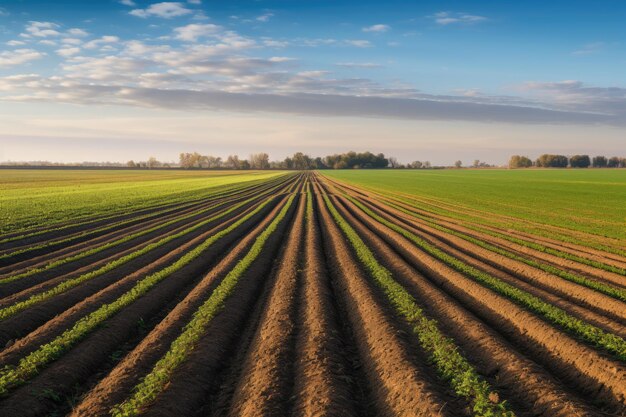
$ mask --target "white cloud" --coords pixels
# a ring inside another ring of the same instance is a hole
[[[174,31],[176,33],[175,38],[181,40],[191,42],[196,42],[200,38],[214,35],[220,31],[221,27],[217,25],[211,24],[191,24],[181,27],[175,28]]]
[[[348,46],[352,46],[360,48],[366,48],[374,46],[368,41],[366,40],[345,40],[344,43]]]
[[[19,46],[27,44],[25,43],[27,42],[16,40],[12,40],[7,42],[6,41],[6,45],[11,46]]]
[[[442,12],[438,12],[431,16],[430,16],[436,23],[440,25],[461,24],[471,24],[483,22],[488,20],[485,16],[473,15],[465,13]]]
[[[66,48],[61,48],[56,50],[56,53],[61,56],[65,57],[69,57],[77,54],[80,52],[80,48],[76,47],[68,47]]]
[[[279,48],[287,47],[290,43],[286,41],[281,41],[269,39],[263,39],[263,44],[268,47]]]
[[[163,2],[154,4],[145,9],[135,9],[128,13],[137,17],[146,18],[152,16],[169,19],[170,18],[182,16],[186,15],[192,12],[192,11],[179,2]]]
[[[48,46],[56,46],[57,44],[57,42],[52,40],[48,40],[47,39],[37,42],[40,44]]]
[[[83,43],[84,42],[80,39],[76,38],[64,38],[63,40],[62,38],[62,43],[68,45],[79,45]]]
[[[199,5],[203,2],[200,0],[187,0],[189,4]]]
[[[45,54],[41,52],[37,51],[33,49],[18,49],[13,51],[5,51],[0,53],[0,68],[2,68],[20,65],[30,61],[36,60],[42,58]]]
[[[68,34],[73,36],[82,37],[88,36],[88,32],[85,31],[85,30],[78,28],[72,28],[68,30]]]
[[[272,13],[266,13],[262,15],[261,15],[256,18],[257,21],[263,22],[267,22],[275,15]]]
[[[26,34],[21,34],[21,36],[26,37],[44,37],[57,36],[61,34],[56,30],[60,26],[51,22],[45,22],[31,21],[26,27]]]
[[[270,62],[279,63],[293,61],[295,60],[295,58],[285,57],[272,57],[268,59]]]
[[[387,32],[391,27],[385,24],[376,24],[371,26],[365,27],[362,30],[365,32],[378,32],[376,33]]]
[[[119,3],[127,6],[132,7],[136,6],[136,3],[132,0],[119,0]]]
[[[102,36],[101,38],[95,39],[86,43],[83,48],[90,49],[94,49],[102,45],[114,43],[116,43],[120,41],[119,37],[107,35],[108,36]]]

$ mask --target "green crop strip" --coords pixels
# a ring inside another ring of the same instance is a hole
[[[403,202],[417,208],[418,202],[420,209],[428,212],[442,215],[459,220],[476,222],[476,223],[498,227],[505,227],[525,232],[531,232],[536,235],[584,246],[604,251],[622,256],[626,256],[626,252],[624,250],[589,240],[584,240],[560,233],[556,234],[553,230],[549,232],[541,229],[536,223],[533,227],[529,224],[516,222],[512,219],[504,220],[490,220],[467,213],[462,214],[436,205],[440,204],[456,206],[452,202],[437,200],[426,199],[422,195],[412,194],[411,197],[397,195],[396,188],[402,189],[404,184],[400,184],[392,190],[385,189],[389,187],[380,183],[378,187],[368,186],[365,184],[360,184],[365,189],[381,196]],[[484,194],[483,190],[477,190],[476,193],[484,196],[487,202],[493,201],[488,196]],[[344,181],[353,184],[359,184],[359,182],[345,178]],[[338,173],[334,172],[331,174],[325,172],[324,176],[335,177]],[[533,222],[533,218],[521,219],[526,222]],[[576,227],[567,229],[573,231],[577,231]],[[471,180],[467,186],[473,186]],[[377,173],[377,175],[384,175],[384,173]],[[477,211],[477,208],[473,208],[472,211]],[[336,181],[332,179],[330,181]]]
[[[350,196],[345,197],[353,203],[369,216],[408,239],[425,252],[459,272],[500,294],[525,307],[551,322],[591,343],[604,348],[622,360],[626,360],[626,342],[623,338],[606,332],[577,318],[573,317],[560,308],[553,306],[526,292],[506,283],[451,256],[430,244],[414,234],[391,222],[378,215]]]
[[[471,402],[473,406],[474,415],[482,417],[514,416],[514,412],[507,410],[506,401],[496,403],[491,401],[489,397],[493,391],[488,383],[480,376],[469,362],[463,357],[452,339],[444,336],[439,330],[435,320],[427,318],[422,309],[418,307],[413,297],[399,284],[394,280],[391,272],[378,263],[374,255],[354,230],[335,208],[325,193],[323,198],[332,216],[351,244],[360,262],[364,264],[377,285],[382,289],[396,311],[410,324],[420,343],[444,379],[449,382],[455,393]]]
[[[171,220],[148,229],[144,230],[125,236],[122,238],[88,250],[69,257],[60,259],[49,263],[42,267],[32,269],[19,274],[0,279],[0,284],[5,284],[46,271],[65,264],[96,254],[110,248],[127,242],[160,229],[217,208],[229,203],[227,201]],[[167,243],[169,240],[155,244],[147,245],[152,249],[161,246],[161,244]],[[120,259],[128,258],[124,262],[114,265],[117,266],[130,260],[136,258],[136,256],[128,257],[134,254],[130,254]],[[279,187],[279,185],[269,190],[262,193],[257,196],[262,196]],[[198,225],[199,227],[207,223],[205,220]],[[190,228],[189,231],[197,230],[197,228]],[[118,261],[113,261],[110,263],[115,263]],[[0,313],[0,320],[2,318]],[[110,270],[108,269],[102,272]]]
[[[429,208],[419,207],[424,211],[445,216],[462,221],[470,221],[485,225],[496,227],[503,227],[503,226],[524,232],[528,232],[532,231],[533,234],[544,237],[555,238],[561,241],[576,244],[622,256],[626,256],[626,252],[615,248],[591,241],[582,241],[568,235],[560,234],[556,234],[553,232],[547,232],[536,227],[525,225],[516,224],[511,221],[491,221],[479,218],[473,215],[467,214],[463,215],[444,209],[439,208],[430,203],[390,194],[388,192],[376,191],[380,195],[388,198],[397,200],[415,207],[418,202],[429,205]]]
[[[0,240],[0,243],[4,243],[31,237],[50,232],[63,230],[67,228],[90,224],[91,223],[110,219],[119,215],[118,213],[113,215],[97,218],[96,219],[90,218],[82,222],[74,222],[71,224],[29,233]],[[187,201],[186,203],[176,209],[186,208],[204,200],[208,198],[212,200],[216,197],[227,194],[230,192],[236,192],[238,188],[257,185],[253,184],[247,183],[242,185],[238,184],[234,186],[226,186],[213,190],[217,194],[211,193],[199,199]],[[110,224],[101,228],[87,231],[72,238],[75,239],[86,235],[105,230],[132,222],[136,220],[141,220],[145,218],[153,217],[166,212],[173,210],[173,208],[166,208],[166,209],[126,220]],[[149,209],[177,203],[175,202],[169,202],[151,207],[142,207],[142,209]],[[58,242],[66,242],[67,239]]]
[[[610,272],[626,276],[626,269],[621,268],[610,265],[565,252],[542,245],[535,242],[529,241],[504,234],[471,224],[464,223],[463,226],[469,229],[503,239],[535,250],[557,256],[561,258],[570,260]],[[408,210],[393,203],[391,198],[385,198],[385,203],[412,216],[429,222],[433,224],[437,224],[434,220],[426,216]],[[408,205],[414,207],[413,203]]]
[[[123,221],[114,223],[78,234],[64,239],[47,242],[22,249],[13,252],[0,255],[0,259],[5,259],[13,257],[17,255],[52,246],[70,242],[74,240],[100,232],[112,229],[130,223],[153,217],[157,217],[161,214],[175,209],[169,208],[155,213],[151,213]],[[202,200],[208,200],[208,202],[231,195],[242,192],[246,189],[257,185],[263,183],[263,179],[252,183],[238,184],[219,189],[199,200],[187,203],[177,208],[179,210],[190,207]],[[37,233],[29,235],[21,236],[1,241],[0,243],[27,237],[38,234]],[[62,230],[62,228],[57,229],[49,229],[40,233],[57,230]],[[70,227],[81,225],[81,223],[73,223]],[[98,219],[98,221],[106,219]],[[84,223],[92,222],[90,221]]]
[[[37,374],[41,368],[58,358],[97,327],[124,308],[145,294],[157,284],[172,274],[190,263],[217,241],[231,232],[258,213],[272,201],[275,197],[270,197],[245,216],[241,218],[226,228],[216,233],[172,264],[158,271],[147,276],[141,280],[131,289],[111,303],[103,305],[95,311],[76,322],[72,328],[67,330],[62,334],[50,342],[41,346],[35,351],[20,360],[17,366],[13,367],[7,366],[0,372],[0,395],[4,395],[12,388],[24,383]]]
[[[529,259],[493,245],[468,235],[440,225],[425,217],[405,209],[390,202],[386,203],[402,212],[425,221],[432,227],[438,230],[460,238],[495,253],[539,269],[580,285],[596,290],[611,297],[624,301],[626,301],[626,290],[618,288],[581,276],[569,273],[551,265]]]
[[[122,176],[106,183],[96,184],[82,183],[79,176],[74,180],[70,179],[52,187],[34,185],[30,187],[7,190],[0,195],[0,199],[5,210],[1,214],[0,229],[1,233],[31,233],[42,227],[51,227],[62,226],[70,218],[75,222],[118,213],[126,213],[141,208],[160,207],[166,204],[197,200],[212,194],[217,190],[233,185],[242,186],[251,182],[284,176],[284,173],[237,173],[233,175],[208,175],[192,176],[187,173],[179,173],[169,178],[164,178],[158,172],[148,173],[139,180]]]
[[[23,301],[14,304],[5,308],[0,308],[0,320],[3,320],[16,314],[21,311],[73,288],[84,282],[94,278],[112,270],[171,241],[181,237],[209,223],[224,217],[255,199],[255,196],[232,207],[225,211],[177,233],[173,235],[168,236],[141,249],[116,260],[108,263],[99,269],[83,274],[76,278],[65,281],[51,289],[34,295]]]
[[[248,253],[240,260],[215,289],[210,296],[198,309],[191,320],[184,328],[182,332],[171,345],[167,353],[157,362],[152,370],[135,388],[131,397],[111,410],[111,414],[116,417],[125,417],[139,415],[142,408],[154,400],[167,384],[172,374],[177,368],[188,356],[204,333],[207,326],[211,321],[224,307],[225,302],[235,289],[240,279],[254,261],[261,253],[267,240],[277,228],[286,215],[293,202],[295,196],[291,195],[285,205],[269,225],[256,239]]]

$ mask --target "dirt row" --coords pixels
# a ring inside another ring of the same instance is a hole
[[[199,280],[201,272],[218,264],[222,254],[230,252],[229,262],[237,262],[242,245],[249,243],[276,214],[285,201],[285,197],[276,194],[272,203],[233,232],[222,238],[202,256],[164,280],[146,294],[107,321],[107,325],[94,332],[67,352],[58,360],[45,369],[25,386],[17,389],[5,400],[0,403],[0,415],[22,409],[27,405],[29,412],[20,415],[42,415],[45,410],[54,406],[54,399],[42,399],[40,393],[53,391],[58,396],[76,395],[75,384],[84,383],[94,374],[94,370],[102,371],[102,367],[112,366],[109,361],[112,354],[117,355],[116,350],[140,332],[157,325],[167,313],[184,304],[184,295],[196,291],[198,281],[205,292],[212,279]],[[14,364],[22,357],[57,336],[80,318],[104,304],[112,301],[128,289],[148,271],[132,274],[90,296],[84,296],[82,301],[60,315],[53,318],[0,353],[0,362],[4,365]],[[204,238],[223,228],[236,219],[234,218],[221,224],[206,234]],[[181,255],[189,250],[191,246],[180,248]],[[180,320],[175,328],[180,328]],[[142,337],[137,343],[147,339]]]
[[[567,335],[562,331],[549,325],[532,314],[501,296],[494,293],[422,252],[402,236],[372,219],[347,200],[339,196],[334,196],[336,203],[362,224],[361,233],[367,230],[389,246],[396,255],[414,268],[416,273],[410,275],[421,274],[456,300],[460,304],[497,331],[513,345],[520,347],[523,353],[532,352],[531,359],[552,371],[557,378],[573,382],[572,387],[580,391],[580,399],[592,393],[594,399],[611,404],[608,409],[622,408],[625,396],[624,381],[626,377],[626,369],[621,362],[586,345]]]

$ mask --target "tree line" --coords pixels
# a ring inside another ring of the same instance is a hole
[[[442,167],[433,167],[429,161],[415,161],[405,165],[398,162],[397,158],[387,157],[382,153],[374,154],[370,152],[349,152],[322,157],[313,157],[298,151],[282,160],[270,161],[268,153],[259,153],[251,154],[248,159],[243,159],[236,155],[230,155],[225,159],[208,155],[202,155],[197,152],[189,153],[179,153],[179,166],[186,169],[200,168],[211,169],[234,169],[241,170],[252,169],[256,170],[271,169],[301,170],[314,169],[371,169],[394,168],[428,169]]]
[[[595,156],[592,158],[588,155],[574,155],[570,157],[563,155],[547,154],[543,154],[534,161],[525,156],[513,155],[510,159],[509,164],[509,168],[527,168],[532,167],[557,168],[586,168],[590,167],[597,168],[626,168],[626,158],[621,158],[616,156],[608,158],[604,156]]]

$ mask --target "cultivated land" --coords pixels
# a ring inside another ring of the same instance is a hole
[[[2,171],[2,233],[0,237],[0,347],[0,416],[98,415],[199,416],[597,416],[626,414],[626,282],[625,229],[626,180],[624,171],[457,171],[245,172]]]

